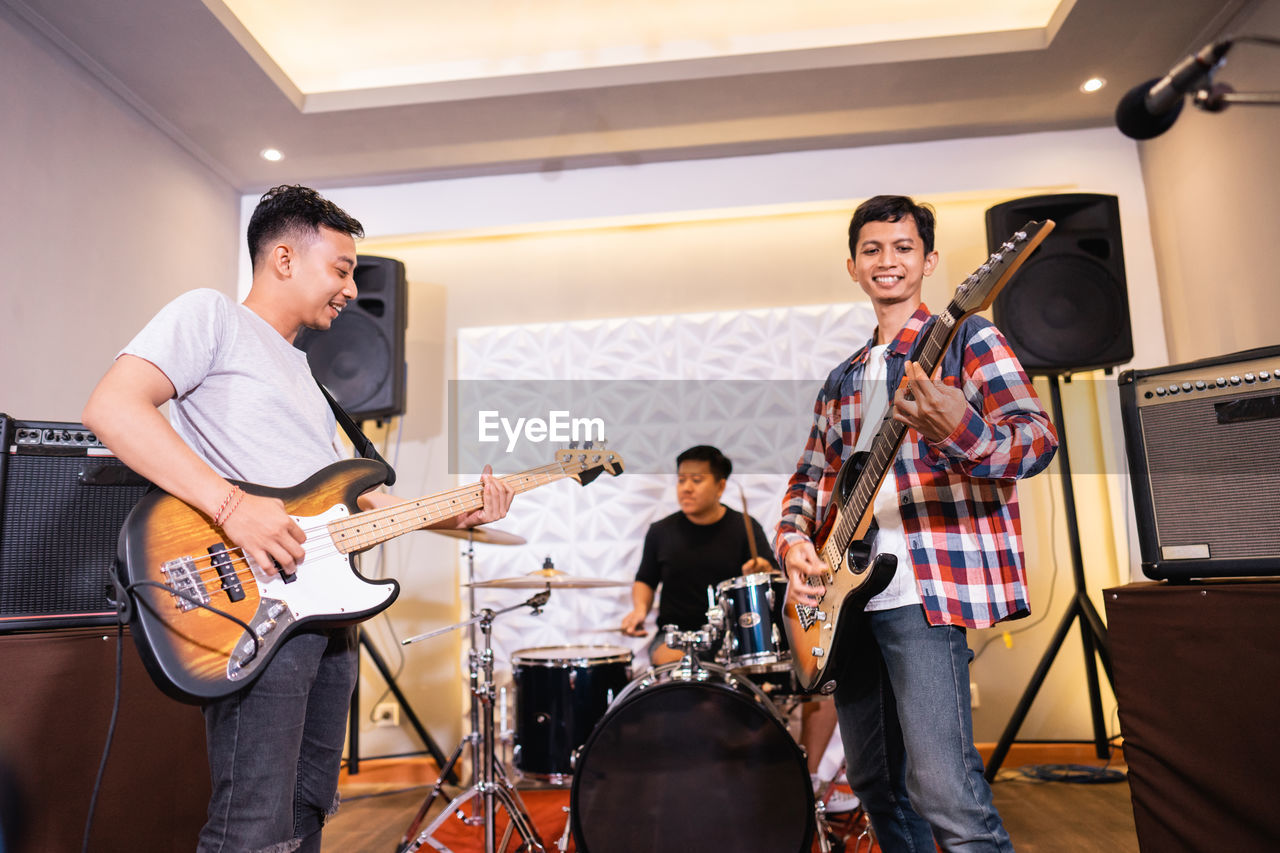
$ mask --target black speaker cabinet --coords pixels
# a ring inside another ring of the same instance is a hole
[[[1230,576],[1280,575],[1280,527],[1270,522],[1280,513],[1280,345],[1149,370],[1125,370],[1118,380],[1143,571],[1149,578],[1178,580]]]
[[[16,420],[0,413],[0,541],[0,631],[63,626],[107,625],[115,622],[115,610],[108,599],[109,571],[115,558],[119,533],[125,517],[150,484],[121,463],[82,424]]]
[[[0,671],[5,674],[5,698],[0,704],[0,763],[14,797],[2,818],[6,833],[21,831],[22,843],[5,848],[15,853],[80,850],[87,814],[112,716],[117,654],[117,628],[73,628],[0,635]],[[211,785],[205,747],[204,722],[200,709],[168,699],[153,685],[126,631],[120,656],[122,666],[121,693],[115,730],[95,809],[88,851],[192,851],[204,822]]]
[[[1136,831],[1141,853],[1274,853],[1280,840],[1280,811],[1276,807],[1276,793],[1280,788],[1280,740],[1275,735],[1276,708],[1280,702],[1280,645],[1276,641],[1276,614],[1280,609],[1280,580],[1216,580],[1189,585],[1144,582],[1103,590],[1110,649]]]
[[[295,346],[307,353],[312,373],[333,395],[354,420],[380,419],[403,414],[405,410],[405,332],[407,324],[407,285],[404,265],[400,260],[359,254],[355,274],[358,297],[346,306],[327,331],[303,329],[295,340]]]
[[[993,319],[1030,375],[1052,375],[1116,366],[1132,360],[1133,350],[1118,203],[1116,196],[1080,193],[1027,197],[990,207],[986,215],[989,250],[994,252],[1005,239],[1026,221],[1052,219],[1057,225],[993,302]]]

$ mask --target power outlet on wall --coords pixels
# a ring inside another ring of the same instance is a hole
[[[400,711],[398,703],[394,702],[385,702],[375,706],[373,713],[373,717],[375,725],[381,727],[398,727],[400,720]]]

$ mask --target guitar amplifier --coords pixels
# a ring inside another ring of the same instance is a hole
[[[1214,577],[1280,575],[1280,471],[1280,345],[1149,370],[1125,370],[1118,379],[1143,572],[1152,579],[1184,580]]]
[[[0,413],[0,632],[38,628],[93,626],[115,623],[115,609],[108,597],[110,569],[115,559],[118,537],[125,517],[150,484],[123,464],[81,424],[15,420]]]

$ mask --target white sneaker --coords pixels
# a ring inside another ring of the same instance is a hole
[[[825,810],[826,814],[838,814],[852,812],[860,807],[860,799],[853,793],[837,787],[833,789],[826,799]]]
[[[825,801],[825,813],[830,814],[848,813],[860,807],[860,800],[855,794],[837,786],[832,788]],[[812,787],[816,794],[826,785],[817,774],[810,774]]]

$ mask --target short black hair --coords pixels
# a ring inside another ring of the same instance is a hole
[[[322,226],[359,238],[365,236],[361,223],[313,189],[297,185],[281,185],[268,190],[261,198],[251,217],[247,231],[248,246],[253,267],[257,269],[262,251],[286,233],[293,232],[314,236]]]
[[[712,474],[719,480],[727,480],[732,471],[732,462],[717,448],[710,445],[696,445],[682,452],[677,458],[677,468],[685,461],[707,461]]]
[[[850,257],[856,257],[858,239],[861,228],[869,222],[897,222],[908,217],[913,218],[922,242],[925,256],[934,250],[935,213],[930,205],[918,204],[910,197],[890,195],[879,195],[865,201],[855,210],[849,226],[848,238]]]

